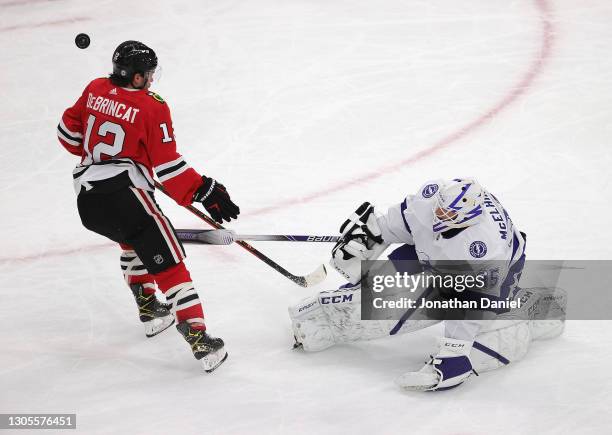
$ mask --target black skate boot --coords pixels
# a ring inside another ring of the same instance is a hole
[[[163,303],[156,298],[155,294],[148,295],[144,294],[144,288],[142,284],[132,284],[130,287],[132,291],[139,309],[139,313],[140,321],[144,323],[145,333],[147,337],[152,337],[164,331],[174,323],[174,317],[171,311],[172,305]]]
[[[182,322],[176,325],[177,330],[180,332],[191,347],[194,357],[202,363],[204,370],[208,373],[212,372],[226,360],[228,355],[224,348],[224,343],[222,339],[209,336],[205,331],[192,328],[188,322]]]

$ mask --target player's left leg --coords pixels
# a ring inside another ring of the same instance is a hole
[[[124,278],[134,297],[139,311],[139,319],[143,324],[145,331],[146,337],[152,337],[162,332],[174,324],[175,320],[171,310],[171,304],[167,304],[159,301],[155,294],[156,287],[154,278],[148,271],[134,250],[132,246],[125,244],[120,244],[122,249],[120,260],[121,267]]]
[[[206,371],[210,372],[219,366],[227,357],[223,341],[219,338],[214,338],[207,333],[202,305],[194,286],[189,272],[184,263],[185,253],[172,225],[169,220],[161,211],[150,192],[130,187],[132,194],[142,205],[141,209],[146,213],[140,217],[134,231],[126,237],[126,242],[132,246],[146,269],[153,277],[158,287],[164,294],[175,316],[177,324],[177,329],[190,346],[195,358],[199,360]]]

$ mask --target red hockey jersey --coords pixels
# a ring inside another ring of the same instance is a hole
[[[67,151],[82,158],[73,173],[77,194],[83,186],[87,189],[92,188],[88,182],[110,178],[127,170],[131,180],[137,188],[154,191],[154,173],[175,201],[182,205],[190,205],[194,193],[202,183],[201,176],[177,153],[169,107],[161,97],[150,91],[123,88],[113,85],[107,77],[92,80],[75,104],[64,112],[57,129],[59,141]]]

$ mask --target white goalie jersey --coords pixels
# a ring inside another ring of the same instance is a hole
[[[509,297],[516,288],[517,281],[507,276],[512,267],[520,260],[524,253],[525,245],[524,237],[513,224],[507,212],[495,197],[484,189],[484,203],[476,213],[474,225],[456,230],[449,230],[434,220],[435,196],[444,181],[435,179],[423,185],[415,195],[410,195],[401,203],[391,207],[386,214],[376,216],[385,243],[403,243],[414,245],[419,261],[426,266],[438,261],[468,261],[472,263],[477,261],[491,265],[498,280],[497,288],[487,292],[492,295],[503,298]]]
[[[533,340],[554,338],[563,332],[567,296],[563,290],[555,287],[519,288],[519,282],[525,260],[525,235],[518,230],[497,198],[472,179],[456,179],[449,182],[435,180],[424,184],[415,195],[409,196],[383,214],[376,213],[370,203],[364,202],[339,228],[343,238],[333,249],[330,264],[352,283],[338,289],[320,292],[289,307],[295,346],[309,352],[323,350],[336,344],[372,339],[415,331],[437,323],[427,310],[408,309],[398,318],[396,312],[389,312],[372,320],[362,318],[362,290],[360,282],[375,266],[363,264],[363,260],[375,260],[390,244],[404,244],[389,255],[392,267],[404,267],[396,264],[396,260],[417,260],[422,267],[405,267],[415,274],[442,271],[448,266],[451,274],[464,268],[469,272],[486,273],[488,280],[483,288],[467,290],[461,296],[522,302],[510,310],[492,306],[490,311],[471,313],[478,315],[459,319],[452,315],[444,319],[444,335],[438,353],[419,372],[407,372],[398,379],[398,385],[405,390],[429,390],[454,388],[469,377],[473,371],[482,372],[499,368],[523,358]]]

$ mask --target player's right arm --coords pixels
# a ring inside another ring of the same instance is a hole
[[[155,121],[149,134],[149,152],[155,172],[166,191],[176,202],[182,205],[189,205],[193,202],[201,202],[214,220],[220,223],[236,219],[240,211],[238,206],[234,204],[223,184],[210,177],[203,176],[187,165],[184,159],[177,151],[169,108],[157,94],[149,93],[153,100],[153,108],[155,116]]]
[[[409,206],[410,202],[414,198],[411,196],[407,196],[404,201],[389,208],[386,214],[380,215],[377,216],[377,221],[380,228],[383,240],[387,243],[406,243],[412,245],[414,245],[412,230],[409,225],[405,213]]]
[[[148,100],[152,115],[152,122],[148,125],[147,138],[147,150],[155,173],[169,195],[179,204],[185,206],[191,204],[193,196],[199,187],[203,184],[202,177],[195,169],[188,165],[184,158],[177,150],[170,111],[165,101],[156,94],[149,92],[150,101]]]
[[[87,91],[87,87],[81,96],[74,105],[65,110],[57,127],[57,132],[58,140],[67,151],[77,156],[82,156],[83,152],[83,133],[82,114],[85,107]]]

